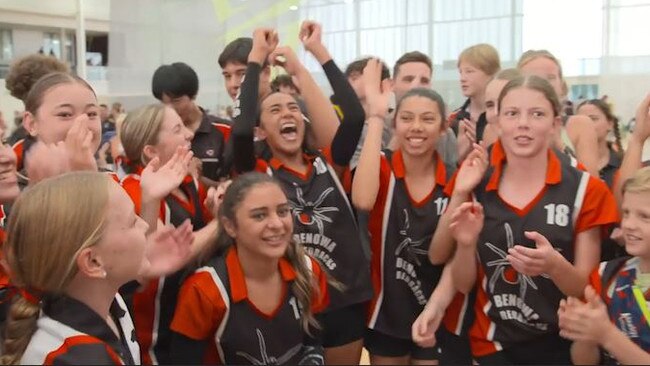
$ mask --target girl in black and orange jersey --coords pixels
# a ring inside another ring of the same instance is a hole
[[[180,226],[188,220],[195,231],[196,239],[193,249],[193,255],[198,255],[204,247],[216,237],[217,223],[205,202],[212,202],[204,185],[188,174],[188,168],[192,153],[188,152],[193,135],[183,124],[179,116],[173,109],[162,104],[152,104],[131,112],[122,124],[120,134],[125,153],[131,165],[131,173],[122,180],[122,185],[134,202],[136,212],[153,227],[164,225]],[[178,292],[184,271],[180,271],[170,276],[154,280],[133,295],[133,308],[137,334],[145,364],[168,363],[169,358],[171,335],[169,328],[174,312]],[[147,173],[156,169],[159,176],[155,179],[148,179]],[[165,169],[171,165],[179,168]]]
[[[370,211],[370,225],[372,253],[372,276],[375,293],[370,309],[369,330],[365,340],[373,364],[393,364],[432,363],[438,357],[433,347],[421,348],[414,344],[411,335],[411,325],[423,308],[436,285],[442,270],[441,266],[432,266],[427,259],[427,250],[439,219],[447,204],[448,199],[443,191],[454,168],[445,165],[436,152],[436,143],[446,129],[444,101],[436,92],[418,87],[406,93],[398,103],[395,113],[395,134],[401,149],[381,155],[381,132],[384,118],[388,111],[388,92],[379,90],[378,83],[368,83],[366,87],[366,97],[370,102],[369,127],[353,182],[353,203],[359,210]]]
[[[225,192],[219,213],[221,226],[214,252],[202,267],[184,281],[171,327],[175,333],[172,344],[173,362],[189,364],[323,364],[323,351],[318,339],[318,325],[314,316],[326,306],[328,297],[326,277],[318,262],[306,255],[302,246],[295,241],[293,234],[293,220],[290,204],[279,183],[267,175],[254,172],[237,177]]]
[[[558,336],[557,307],[561,297],[581,295],[589,274],[599,260],[601,229],[617,221],[616,204],[611,193],[602,181],[574,168],[550,150],[552,138],[560,125],[560,102],[547,80],[532,76],[509,81],[501,92],[498,102],[498,123],[499,141],[492,147],[489,166],[485,151],[478,146],[463,164],[456,176],[448,211],[442,218],[429,253],[433,262],[447,260],[454,245],[448,238],[450,231],[457,243],[451,266],[454,285],[465,294],[476,288],[477,296],[474,305],[475,320],[469,331],[472,353],[480,364],[569,363],[569,343]],[[482,225],[474,232],[467,229],[471,221]],[[478,203],[466,202],[472,193]],[[478,261],[478,267],[467,264]]]
[[[578,106],[577,114],[589,117],[593,122],[593,127],[596,132],[598,143],[598,166],[600,177],[613,192],[617,180],[622,158],[624,152],[622,147],[618,119],[613,115],[609,105],[599,99],[594,99],[585,101]],[[611,133],[616,139],[613,145],[608,139]]]
[[[348,198],[350,177],[349,164],[363,128],[364,112],[351,87],[320,41],[320,25],[306,21],[301,28],[301,39],[306,48],[318,59],[327,74],[343,113],[343,121],[340,125],[333,107],[291,49],[284,47],[275,47],[277,40],[271,30],[257,30],[254,35],[253,48],[249,56],[249,64],[239,99],[241,114],[235,117],[232,133],[235,169],[239,172],[256,170],[273,175],[283,187],[292,205],[296,231],[296,241],[304,245],[307,253],[317,259],[330,275],[343,285],[341,290],[330,286],[331,298],[330,305],[321,316],[326,363],[331,364],[355,364],[359,362],[365,328],[364,317],[367,302],[372,294],[368,256],[361,245],[360,232]],[[260,113],[256,116],[260,66],[267,57],[276,63],[279,56],[284,56],[283,65],[287,72],[297,78],[311,122],[305,123],[296,99],[289,94],[274,92],[264,97],[259,104]],[[255,125],[259,122],[258,133],[268,146],[272,156],[268,161],[256,158],[253,148]],[[306,147],[310,139],[320,151]]]
[[[578,106],[577,114],[589,117],[593,122],[593,127],[596,132],[598,140],[598,167],[601,180],[605,182],[612,192],[619,185],[620,169],[624,152],[622,147],[620,133],[618,123],[618,118],[613,115],[609,105],[598,99],[594,99],[585,101]],[[604,261],[625,255],[624,248],[608,236],[603,242],[601,256],[601,260]],[[613,235],[617,237],[621,230],[612,228]],[[614,144],[608,141],[610,134],[616,138]]]
[[[118,289],[128,282],[163,275],[187,263],[192,236],[189,226],[176,230],[168,229],[149,238],[145,236],[147,224],[135,214],[132,203],[120,186],[105,175],[95,172],[76,172],[48,179],[26,190],[16,201],[9,221],[4,252],[11,274],[13,298],[8,316],[0,364],[140,364],[138,345],[133,338],[133,324]]]

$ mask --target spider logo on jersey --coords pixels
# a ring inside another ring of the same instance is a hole
[[[279,357],[269,356],[266,349],[266,342],[264,337],[260,329],[256,329],[256,332],[259,344],[260,350],[260,355],[261,359],[258,359],[251,355],[245,352],[237,351],[236,354],[244,358],[253,365],[278,365],[285,364],[289,361],[296,355],[301,351],[302,345],[298,344],[290,349],[283,355]]]
[[[401,256],[402,251],[406,251],[405,257],[409,262],[416,263],[419,267],[421,264],[421,262],[417,255],[427,255],[427,250],[420,247],[425,242],[427,238],[423,238],[419,240],[412,240],[408,233],[410,226],[409,218],[407,209],[403,209],[404,219],[403,223],[402,228],[399,232],[404,238],[397,247],[395,251],[395,256]]]
[[[519,295],[522,300],[524,299],[529,285],[537,291],[538,287],[530,276],[524,275],[518,272],[512,268],[507,258],[507,253],[494,245],[486,241],[485,245],[501,258],[486,263],[487,267],[496,267],[496,268],[489,281],[489,286],[490,292],[494,293],[494,288],[498,279],[502,278],[504,282],[513,285],[519,284]],[[505,223],[504,226],[506,234],[506,242],[508,250],[514,247],[514,238],[512,230],[509,223]]]
[[[292,207],[294,216],[302,224],[308,226],[315,224],[317,225],[320,234],[323,235],[325,222],[330,223],[334,221],[329,217],[325,213],[332,212],[338,212],[340,208],[334,207],[321,207],[326,198],[335,190],[332,186],[323,191],[315,202],[305,200],[303,196],[303,192],[300,187],[296,187],[296,202],[289,200]]]

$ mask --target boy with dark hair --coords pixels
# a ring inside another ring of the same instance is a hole
[[[393,70],[394,82],[394,92],[398,100],[408,91],[416,87],[431,88],[433,68],[431,59],[424,53],[417,51],[404,53],[396,62]]]
[[[226,89],[232,100],[235,101],[239,92],[243,78],[246,72],[248,60],[248,56],[252,48],[252,38],[248,37],[241,37],[234,40],[227,45],[219,56],[218,61],[223,73]],[[271,91],[270,82],[270,68],[267,61],[265,62],[260,76],[259,93],[260,96],[265,95]]]
[[[200,169],[206,184],[214,186],[219,179],[227,176],[229,172],[224,157],[226,143],[230,135],[229,121],[211,115],[195,103],[195,99],[198,92],[199,84],[197,73],[188,65],[180,62],[169,65],[162,65],[155,72],[152,79],[152,93],[158,100],[171,107],[178,113],[186,127],[192,131],[194,135],[191,146],[195,158],[200,159]]]
[[[286,74],[281,74],[276,76],[271,83],[271,90],[278,91],[298,97],[300,93],[299,89],[294,82],[291,75]]]

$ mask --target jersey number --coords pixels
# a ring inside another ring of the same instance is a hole
[[[547,210],[547,224],[551,225],[555,225],[564,227],[568,225],[569,221],[569,207],[564,204],[549,204],[543,207]]]
[[[448,202],[448,198],[439,197],[434,201],[436,204],[437,212],[438,216],[442,215],[446,209]]]
[[[290,304],[293,310],[295,318],[298,320],[300,319],[300,313],[299,306],[295,297],[292,297],[289,301]]]

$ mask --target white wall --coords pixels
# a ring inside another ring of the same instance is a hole
[[[38,30],[18,29],[12,29],[12,35],[14,47],[14,59],[39,52],[38,51],[43,45],[44,34],[43,31]]]
[[[5,80],[0,78],[0,110],[2,113],[7,125],[7,131],[4,137],[8,137],[14,129],[14,111],[23,111],[24,109],[23,105],[21,101],[11,96],[5,86]]]

